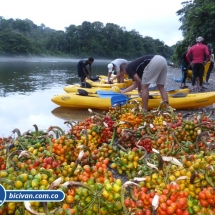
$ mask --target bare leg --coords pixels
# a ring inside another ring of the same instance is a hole
[[[149,94],[149,90],[148,89],[150,84],[142,84],[141,87],[142,93],[141,91],[142,99],[142,106],[144,111],[148,111],[148,106]]]
[[[164,85],[158,84],[157,83],[157,87],[160,92],[161,96],[163,101],[167,101],[169,104],[168,95],[164,87]]]

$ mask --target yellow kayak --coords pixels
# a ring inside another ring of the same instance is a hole
[[[109,84],[105,83],[107,82],[107,76],[99,76],[99,81],[93,81],[89,79],[85,79],[85,82],[89,83],[91,86],[92,87],[98,88],[109,89],[114,86],[116,86],[120,88],[126,88],[132,85],[133,81],[132,79],[126,79],[125,78],[124,83],[120,83],[114,82],[113,84]],[[74,85],[76,87],[81,87],[81,85],[80,84],[77,84],[73,85],[69,85],[63,88],[67,92],[73,92]]]
[[[101,78],[103,79],[99,79],[101,80],[97,82],[98,81],[91,81],[90,79],[86,79],[85,82],[89,83],[92,87],[107,88],[111,88],[113,86],[118,86],[120,88],[126,88],[130,86],[131,84],[132,86],[133,81],[132,79],[128,79],[124,80],[124,83],[119,83],[115,82],[112,84],[107,84],[106,81],[108,80]]]
[[[209,61],[205,64],[204,68],[203,81],[204,83],[206,80],[206,76],[210,65],[210,61]],[[187,77],[191,82],[192,79],[192,70],[188,70]]]
[[[110,108],[111,106],[111,99],[109,98],[101,98],[96,94],[90,94],[86,96],[79,95],[75,93],[64,93],[66,94],[56,95],[51,98],[52,102],[62,107],[80,108],[85,109],[89,108],[98,109],[102,109],[106,110]],[[187,109],[200,108],[212,105],[215,101],[215,93],[213,92],[208,92],[206,93],[187,94],[187,96],[177,97],[178,98],[173,97],[174,94],[169,95],[169,105],[174,108],[177,109]],[[160,95],[155,94],[151,94],[153,98],[149,99],[148,106],[149,109],[153,109],[158,107],[161,101],[161,99]],[[134,107],[134,103],[132,103],[132,99],[123,107],[130,107],[130,108]],[[132,98],[136,100],[141,106],[141,98],[134,95]]]
[[[111,89],[113,88],[100,88],[96,87],[88,88],[83,88],[79,86],[81,85],[69,85],[69,88],[65,87],[64,90],[69,93],[78,93],[78,89],[82,89],[88,92],[89,93],[97,93],[98,90],[113,91],[115,91]],[[183,89],[176,89],[167,91],[169,95],[170,94],[173,94],[181,92],[189,93],[190,91],[190,89],[189,88],[185,88]],[[132,90],[125,94],[139,95],[138,94],[138,90]],[[152,93],[159,93],[159,91],[157,90],[152,90],[148,92]],[[116,90],[115,92],[117,92]]]
[[[64,86],[64,91],[68,92],[66,93],[74,92],[72,93],[77,93],[77,90],[80,89],[86,90],[88,92],[92,93],[96,93],[98,89],[99,90],[103,90],[112,91],[113,86],[109,88],[95,87],[89,88],[81,87],[80,84],[76,84],[72,85],[69,85],[65,87]],[[177,89],[168,91],[168,94],[172,94],[180,92],[190,92],[190,89],[188,88],[184,88],[186,89]],[[127,93],[128,94],[138,94],[138,90],[133,90]],[[158,90],[152,90],[149,92],[158,92]]]

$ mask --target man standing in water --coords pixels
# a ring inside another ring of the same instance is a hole
[[[130,91],[138,87],[138,90],[141,95],[142,99],[142,106],[144,111],[148,111],[149,89],[148,89],[150,84],[156,84],[158,89],[160,92],[162,99],[165,103],[167,108],[168,104],[168,96],[164,86],[166,82],[167,72],[167,63],[166,59],[162,56],[158,55],[147,55],[139,58],[133,61],[132,61],[128,64],[122,64],[121,67],[121,71],[126,72],[130,78],[133,78],[133,84],[127,88],[121,91],[121,93],[125,93]]]
[[[77,65],[78,76],[79,76],[81,82],[85,82],[84,81],[87,76],[88,79],[91,75],[91,66],[94,61],[95,60],[92,57],[88,58],[85,62],[84,60],[80,60]],[[88,65],[89,65],[89,73],[88,70],[86,67]]]

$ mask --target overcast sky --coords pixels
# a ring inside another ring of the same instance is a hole
[[[98,21],[106,25],[106,23],[112,23],[121,27],[125,27],[127,31],[135,30],[143,36],[149,36],[154,39],[158,39],[170,46],[174,45],[178,41],[183,39],[181,32],[178,28],[182,25],[179,21],[179,16],[176,15],[176,11],[182,8],[182,4],[183,0],[104,0],[0,0],[0,15],[6,19],[12,18],[15,19],[28,19],[32,21],[37,25],[43,24],[47,27],[57,30],[64,30],[72,24],[77,25],[81,25],[83,21],[93,22]]]

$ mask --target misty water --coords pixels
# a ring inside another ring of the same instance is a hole
[[[66,58],[68,59],[56,58],[0,58],[0,137],[6,137],[10,135],[14,135],[12,132],[13,129],[17,128],[23,133],[29,130],[34,131],[33,125],[36,124],[40,130],[45,130],[52,126],[58,126],[66,130],[70,129],[63,123],[67,120],[73,120],[78,121],[83,120],[90,115],[87,110],[76,110],[69,108],[63,108],[58,106],[51,101],[51,98],[55,95],[65,93],[63,89],[66,85],[74,84],[79,82],[76,68],[77,62],[81,59],[74,59]],[[98,60],[96,58],[92,66],[92,76],[95,76],[99,74],[103,75],[107,75],[107,64],[112,60]]]

